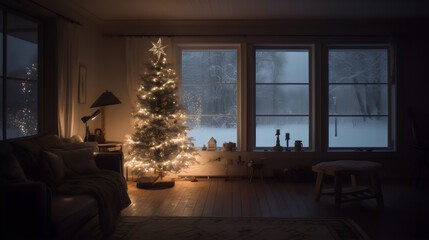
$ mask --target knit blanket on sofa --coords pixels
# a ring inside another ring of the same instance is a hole
[[[116,172],[107,170],[101,170],[94,173],[82,175],[78,175],[67,177],[61,185],[52,189],[53,193],[72,194],[86,194],[94,196],[97,200],[99,211],[99,220],[103,236],[108,236],[115,230],[116,220],[119,218],[121,210],[130,205],[131,202],[127,192],[127,185],[123,177]]]

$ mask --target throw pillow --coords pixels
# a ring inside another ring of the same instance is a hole
[[[59,156],[51,152],[45,151],[41,151],[40,155],[39,155],[42,172],[42,180],[49,186],[59,186],[63,181],[64,177],[65,177],[67,172],[67,168],[62,158]]]
[[[62,142],[59,136],[58,135],[50,134],[51,135],[46,135],[39,137],[33,140],[38,144],[44,149],[48,149],[62,145]]]
[[[63,144],[75,143],[79,143],[83,142],[83,139],[78,135],[73,135],[72,137],[68,138],[62,138],[61,140]]]
[[[27,181],[27,179],[23,171],[14,154],[13,153],[13,149],[6,143],[0,143],[0,177],[1,185],[23,182]]]
[[[80,142],[78,143],[73,143],[63,144],[62,146],[57,148],[57,149],[68,150],[72,150],[86,148],[91,148],[93,152],[99,151],[98,150],[98,144],[95,142]]]
[[[75,173],[79,174],[83,174],[95,172],[99,170],[95,162],[92,149],[90,148],[83,148],[79,149],[67,150],[56,149],[52,149],[52,152],[62,157],[63,160],[66,166]]]

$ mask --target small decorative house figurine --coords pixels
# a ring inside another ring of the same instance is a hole
[[[208,143],[207,150],[208,151],[215,151],[217,147],[217,141],[212,137],[211,137]]]
[[[236,143],[228,142],[229,143],[225,143],[227,142],[223,143],[223,146],[222,151],[226,152],[229,151],[236,151]]]
[[[206,151],[207,149],[206,145],[204,144],[203,143],[202,150],[202,151]]]

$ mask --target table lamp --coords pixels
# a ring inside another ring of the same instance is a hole
[[[105,117],[106,115],[104,107],[110,105],[122,104],[121,103],[121,102],[113,93],[106,90],[106,91],[101,94],[90,107],[92,108],[99,107],[100,107],[102,120],[102,129],[104,136],[106,136],[105,125]]]
[[[85,116],[81,118],[82,121],[85,125],[85,136],[84,141],[87,142],[88,140],[88,138],[90,134],[88,124],[87,122],[90,120],[94,120],[101,112],[99,109],[94,112],[94,113],[89,116]]]

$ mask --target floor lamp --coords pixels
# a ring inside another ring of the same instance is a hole
[[[101,94],[91,106],[91,108],[100,107],[102,120],[101,118],[102,124],[102,131],[104,135],[105,136],[106,136],[105,125],[105,119],[106,115],[104,107],[110,105],[121,104],[121,102],[112,92],[106,91],[105,92]]]

